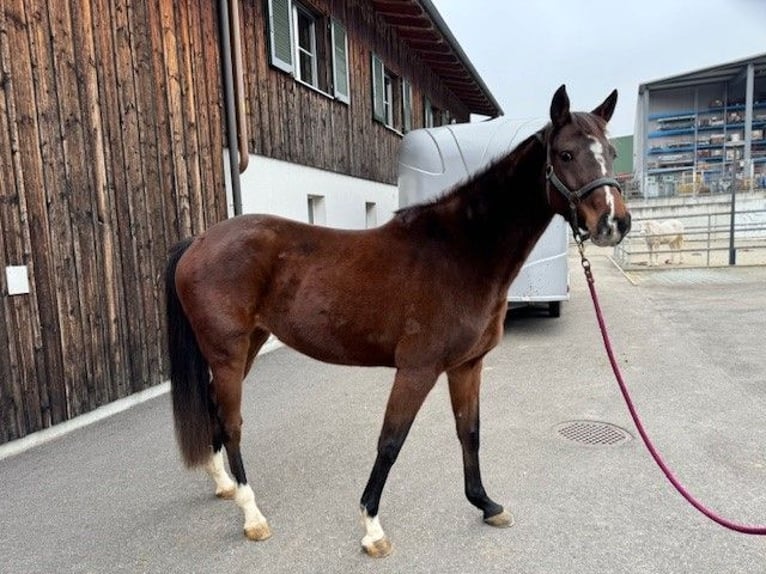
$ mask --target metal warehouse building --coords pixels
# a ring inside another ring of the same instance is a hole
[[[642,84],[639,88],[635,136],[635,172],[644,198],[725,193],[734,185],[736,190],[766,189],[766,53],[749,58]]]

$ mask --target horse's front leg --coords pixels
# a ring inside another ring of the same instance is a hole
[[[396,375],[387,406],[382,429],[378,442],[377,456],[368,482],[361,499],[361,512],[366,532],[361,544],[368,555],[375,557],[384,557],[391,553],[392,547],[390,540],[383,531],[378,515],[379,504],[383,489],[391,468],[396,460],[414,419],[425,398],[436,382],[438,375],[433,369],[399,369]]]
[[[457,434],[461,444],[463,456],[465,493],[469,501],[483,512],[483,519],[487,524],[498,527],[507,527],[513,524],[512,515],[488,496],[482,483],[479,460],[480,433],[479,394],[483,361],[479,359],[462,365],[447,372],[452,406],[455,418]]]

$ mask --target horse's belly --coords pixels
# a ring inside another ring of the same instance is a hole
[[[276,337],[288,346],[310,357],[324,362],[345,365],[368,366],[395,366],[395,343],[387,338],[368,329],[361,330],[350,326],[330,325],[328,321],[307,319],[295,325],[275,325],[270,328]]]

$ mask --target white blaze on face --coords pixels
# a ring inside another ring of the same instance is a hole
[[[606,168],[606,163],[604,158],[603,147],[600,141],[596,137],[592,136],[587,136],[592,142],[590,146],[590,149],[599,165],[601,169],[602,176],[606,176],[607,173]]]
[[[607,176],[606,164],[604,156],[604,148],[600,141],[595,136],[587,136],[592,142],[589,147],[601,169],[602,176]],[[602,186],[605,195],[605,199],[610,211],[607,221],[612,230],[613,233],[617,231],[616,221],[615,220],[615,204],[613,192],[610,186],[605,185]]]

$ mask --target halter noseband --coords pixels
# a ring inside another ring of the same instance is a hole
[[[552,184],[554,188],[562,194],[569,204],[571,216],[569,222],[573,232],[575,240],[581,243],[589,237],[588,233],[583,234],[579,229],[577,213],[577,204],[584,199],[592,192],[599,187],[606,185],[616,188],[622,194],[622,188],[618,181],[612,177],[604,177],[598,178],[588,183],[576,190],[570,190],[559,178],[554,171],[550,156],[550,147],[543,137],[542,131],[536,134],[538,139],[544,146],[546,150],[546,164],[545,168],[546,190],[550,199],[550,189],[549,184]]]

